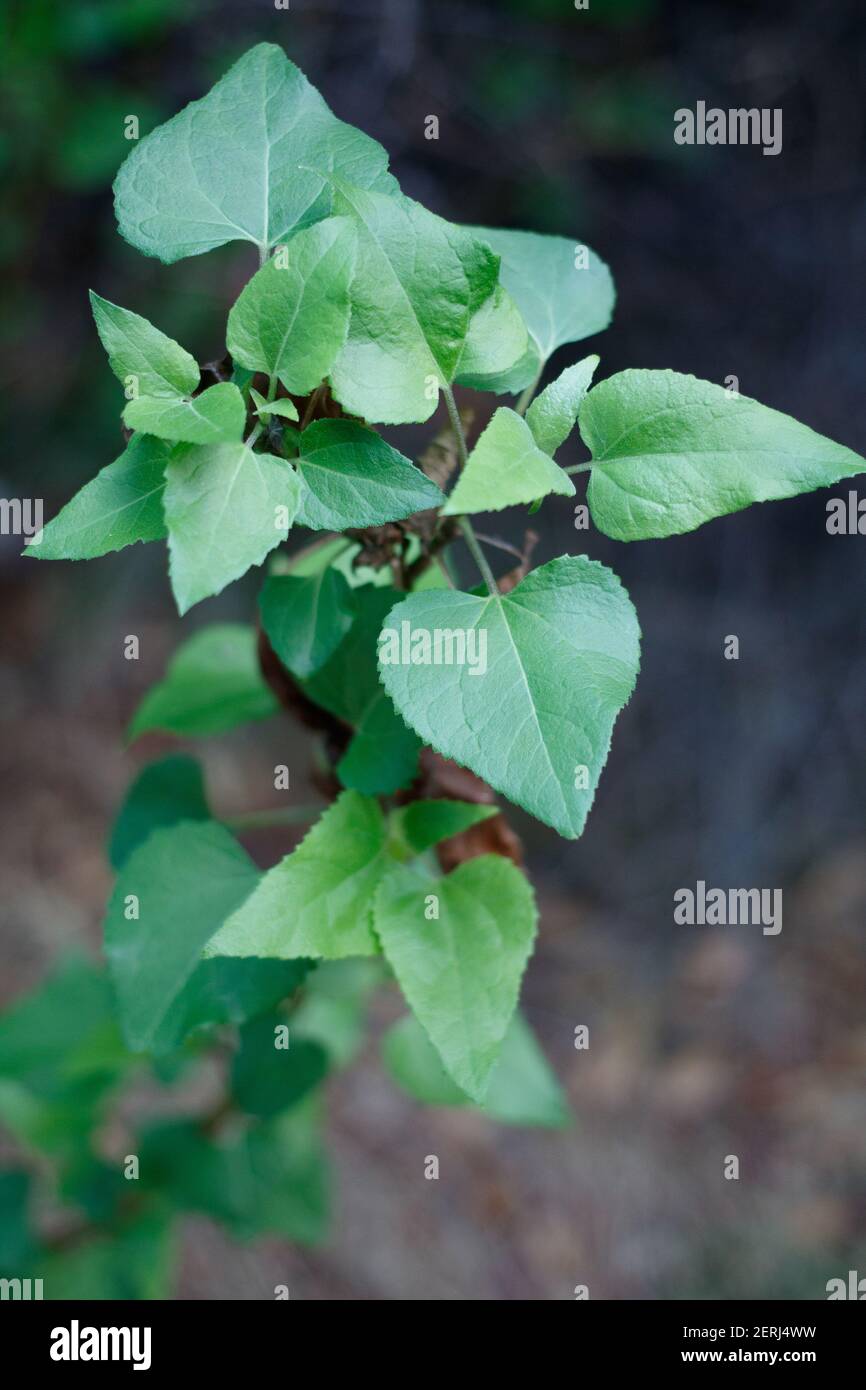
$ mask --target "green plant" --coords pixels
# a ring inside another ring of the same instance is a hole
[[[133,785],[113,830],[109,854],[118,877],[104,926],[108,977],[78,959],[0,1022],[0,1115],[27,1146],[47,1152],[57,1193],[81,1218],[40,1248],[26,1223],[12,1223],[0,1265],[45,1270],[49,1294],[150,1296],[164,1288],[173,1212],[204,1210],[241,1237],[268,1231],[313,1241],[324,1231],[328,1188],[318,1134],[321,1085],[358,1047],[369,992],[393,976],[411,1010],[382,1040],[384,1062],[403,1089],[429,1104],[476,1105],[505,1122],[554,1126],[568,1123],[563,1094],[515,1006],[537,926],[533,895],[493,791],[572,840],[582,833],[615,725],[638,677],[640,631],[633,605],[615,573],[582,555],[565,555],[530,570],[528,548],[498,581],[471,521],[475,514],[576,496],[571,474],[589,472],[587,506],[597,528],[620,541],[676,535],[750,504],[822,487],[866,469],[864,460],[783,415],[718,386],[669,371],[628,370],[591,386],[599,358],[585,357],[535,394],[552,353],[606,328],[614,308],[612,277],[596,254],[569,239],[451,225],[401,194],[380,145],[339,121],[278,48],[261,44],[239,61],[211,92],[139,142],[114,185],[120,231],[133,246],[168,263],[241,239],[257,247],[260,264],[228,315],[226,363],[205,374],[191,355],[139,315],[92,295],[97,330],[126,397],[127,448],[64,508],[27,552],[40,559],[90,559],[138,541],[168,540],[170,581],[181,614],[267,561],[258,625],[212,624],[188,639],[134,716],[130,734],[212,735],[286,708],[322,734],[318,778],[329,804],[298,846],[264,874],[256,868],[234,832],[314,817],[292,804],[223,823],[211,813],[198,763],[177,755],[147,766]],[[144,1068],[168,1086],[195,1069],[212,1083],[207,1104],[183,1119],[149,1124],[113,1151],[94,1142],[112,1096]],[[372,427],[426,422],[444,396],[449,420],[415,466]],[[519,398],[496,411],[470,449],[453,386]],[[552,457],[577,424],[592,460],[564,470]],[[4,1178],[0,1202],[18,1212],[31,1179],[25,1168]],[[459,541],[475,561],[482,583],[459,588]],[[277,550],[298,527],[325,534],[291,553]],[[275,768],[274,790],[286,790],[288,768]]]

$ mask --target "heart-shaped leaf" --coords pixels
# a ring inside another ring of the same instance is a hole
[[[271,645],[282,663],[292,674],[301,679],[309,677],[327,661],[351,627],[357,611],[353,593],[343,575],[330,566],[307,576],[272,576],[265,583],[259,597],[259,604],[263,626]]]
[[[616,292],[607,265],[583,243],[566,238],[512,230],[473,228],[475,235],[485,240],[501,258],[500,280],[519,307],[532,339],[538,371],[559,346],[581,340],[606,328],[612,316]]]
[[[329,375],[334,395],[347,412],[377,422],[396,424],[429,419],[437,407],[439,389],[453,379],[473,314],[496,288],[498,260],[485,244],[474,240],[466,229],[456,228],[413,201],[365,191],[336,180],[334,210],[352,218],[358,231],[358,258],[351,293],[353,307],[348,338]]]
[[[534,942],[536,914],[532,891],[524,875],[510,861],[495,855],[484,855],[466,862],[444,878],[434,879],[402,865],[385,875],[375,898],[375,930],[410,1007],[426,1031],[455,1082],[476,1102],[483,1103],[508,1025],[516,1007],[522,976]]]
[[[297,229],[327,217],[331,210],[330,174],[335,172],[358,186],[396,193],[397,184],[387,172],[387,153],[376,141],[334,117],[319,93],[276,45],[260,44],[248,51],[203,98],[193,103],[138,142],[121,167],[113,190],[120,233],[141,251],[170,263],[238,239],[252,242],[264,252]]]
[[[297,510],[301,490],[298,476],[286,461],[266,453],[255,453],[243,443],[226,443],[178,449],[167,466],[164,500],[165,518],[169,533],[170,576],[180,614],[202,599],[217,593],[265,558],[278,543],[285,540]]]
[[[424,742],[483,778],[493,787],[569,839],[581,835],[608,752],[614,721],[632,693],[639,666],[639,629],[635,611],[619,579],[607,568],[582,556],[563,556],[535,570],[507,595],[481,597],[449,589],[413,594],[389,611],[379,641],[380,678],[398,711]]]
[[[607,535],[620,540],[665,537],[690,531],[712,518],[737,511],[757,502],[786,498],[829,485],[866,470],[866,460],[781,413],[717,385],[668,370],[627,370],[603,381],[589,392],[581,409],[580,430],[594,461],[587,496],[594,523]]]
[[[277,377],[291,394],[307,395],[323,380],[347,336],[350,313],[349,288],[354,270],[356,243],[355,227],[348,218],[334,217],[301,231],[253,276],[228,314],[227,345],[233,359],[249,369]]]

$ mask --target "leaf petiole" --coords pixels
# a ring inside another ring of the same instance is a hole
[[[278,807],[244,814],[223,819],[222,824],[232,831],[242,831],[284,825],[303,824],[314,820],[320,815],[323,808],[321,806],[299,805],[300,806]]]
[[[467,545],[491,595],[499,595],[495,578],[490,568],[475,534],[473,527],[467,516],[463,515],[457,518],[457,523],[460,528]],[[446,385],[443,390],[450,422],[456,439],[458,456],[461,470],[465,469],[468,459],[468,448],[462,424],[451,387]]]

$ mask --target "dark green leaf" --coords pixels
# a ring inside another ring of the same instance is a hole
[[[444,500],[443,494],[422,472],[374,431],[348,420],[320,420],[302,432],[297,463],[304,485],[297,517],[298,522],[313,529],[336,530],[377,525],[404,518],[417,511],[440,506]]]
[[[173,755],[144,767],[131,786],[113,827],[109,849],[109,859],[115,869],[119,869],[129,856],[155,829],[172,825],[183,820],[206,820],[210,818],[201,767],[193,758]]]
[[[299,678],[309,677],[324,664],[350,629],[356,613],[356,606],[352,591],[342,574],[331,567],[306,577],[289,575],[268,578],[260,594],[259,603],[263,627],[274,650],[286,668]]]
[[[210,1023],[234,1021],[271,1007],[278,999],[296,987],[304,967],[275,968],[274,963],[242,961],[238,972],[202,959],[203,949],[230,915],[253,893],[261,875],[227,829],[213,822],[186,822],[153,832],[123,865],[108,909],[105,926],[105,949],[118,999],[121,1022],[129,1046],[137,1051],[167,1051],[177,1046],[192,1029]]]
[[[233,1063],[231,1077],[231,1090],[240,1108],[249,1114],[270,1117],[293,1107],[323,1081],[328,1069],[328,1053],[315,1041],[295,1037],[294,1024],[288,1025],[282,1015],[269,1013],[247,1024],[241,1029],[240,1046]],[[287,1035],[288,1045],[281,1045]]]
[[[355,734],[346,753],[336,766],[342,783],[368,795],[388,794],[411,783],[416,775],[420,741],[396,712],[378,677],[376,666],[376,647],[379,630],[399,594],[391,588],[366,586],[356,591],[358,615],[350,631],[325,665],[306,682],[304,688],[311,699],[354,728]]]

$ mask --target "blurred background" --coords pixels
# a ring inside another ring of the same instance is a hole
[[[204,1218],[185,1222],[177,1294],[184,1298],[266,1298],[284,1281],[295,1299],[569,1299],[579,1283],[595,1298],[824,1298],[826,1280],[866,1266],[866,915],[864,539],[825,534],[826,501],[843,487],[721,519],[689,536],[628,547],[573,529],[571,507],[549,503],[534,519],[540,560],[585,549],[620,572],[641,615],[645,651],[637,693],[617,726],[610,760],[584,838],[573,844],[513,813],[542,902],[541,941],[524,985],[524,1007],[574,1105],[574,1126],[562,1135],[504,1129],[470,1113],[423,1110],[394,1090],[371,1047],[330,1087],[328,1124],[338,1178],[334,1235],[323,1249],[304,1252],[273,1239],[235,1247]],[[701,3],[685,0],[523,0],[293,0],[286,11],[259,0],[30,0],[5,5],[1,112],[4,447],[0,495],[44,497],[48,517],[120,450],[118,393],[89,318],[88,287],[150,318],[205,360],[223,355],[225,314],[254,267],[252,250],[235,246],[167,268],[136,253],[116,236],[109,185],[125,153],[124,116],[137,113],[143,134],[200,94],[254,41],[279,41],[337,112],[383,142],[405,190],[451,220],[559,233],[587,241],[610,264],[619,292],[614,324],[604,335],[556,355],[549,376],[591,350],[601,353],[600,377],[629,366],[678,368],[721,383],[736,374],[741,390],[865,454],[866,14],[859,0]],[[255,576],[179,621],[168,593],[163,546],[137,547],[87,565],[39,565],[19,558],[17,537],[0,537],[2,754],[3,1004],[36,985],[71,946],[97,953],[106,891],[105,835],[132,774],[171,743],[152,736],[126,751],[122,732],[137,701],[183,636],[214,619],[253,616]],[[275,760],[303,770],[303,734],[278,720],[198,745],[219,815],[265,805]],[[674,110],[701,100],[719,107],[783,107],[784,152],[772,159],[755,147],[682,148],[673,143]],[[784,888],[784,930],[674,926],[673,892],[701,878],[711,885]],[[287,851],[291,831],[247,841],[263,864]],[[441,1181],[423,1181],[423,1155],[440,1156]],[[123,660],[123,637],[140,635],[141,660]],[[483,424],[495,400],[463,394]],[[423,434],[400,431],[393,442],[417,452]],[[726,635],[739,635],[740,661],[722,658]],[[723,1179],[727,1154],[740,1156],[740,1181]],[[589,1051],[574,1051],[574,1028],[589,1026]],[[439,116],[440,140],[424,140],[426,115]],[[585,457],[577,438],[562,451],[563,463]],[[510,513],[499,534],[520,538]]]

